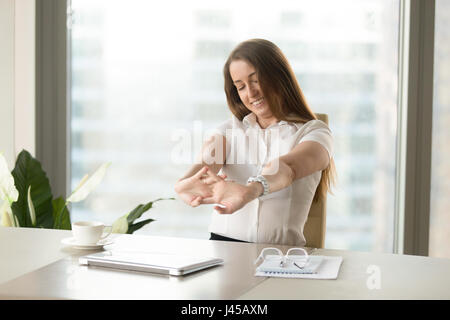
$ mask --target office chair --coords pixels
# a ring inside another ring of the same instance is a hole
[[[310,209],[307,220],[305,224],[303,232],[306,240],[306,247],[317,248],[323,248],[325,243],[326,223],[326,196],[325,199],[320,200],[317,202],[313,202]],[[316,118],[324,122],[328,125],[328,115],[324,114],[316,113]]]

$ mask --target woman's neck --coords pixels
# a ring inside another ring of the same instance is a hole
[[[275,117],[271,117],[267,118],[257,117],[257,121],[261,128],[265,129],[271,125],[277,123],[278,121]]]

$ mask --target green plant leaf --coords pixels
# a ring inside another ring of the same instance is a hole
[[[158,201],[163,200],[174,200],[174,198],[161,198],[151,201],[144,205],[142,204],[139,205],[128,214],[127,219],[129,226],[137,219],[141,217],[143,213],[152,208],[153,204]]]
[[[137,219],[146,211],[152,207],[153,203],[154,202],[150,202],[144,205],[142,204],[140,204],[127,215],[127,221],[129,225],[131,224]]]
[[[21,227],[33,227],[28,207],[27,195],[29,186],[31,186],[31,198],[35,208],[36,226],[46,228],[53,228],[52,203],[52,195],[49,181],[39,161],[32,157],[26,150],[22,150],[19,154],[16,161],[15,167],[12,172],[16,187],[19,193],[18,200],[12,204],[11,208],[14,215],[16,216]]]
[[[54,229],[58,229],[71,230],[71,226],[70,213],[66,205],[66,203],[62,197],[58,197],[52,201],[53,211],[53,219],[54,223],[53,227]]]
[[[134,224],[128,226],[127,234],[131,234],[142,227],[149,223],[156,220],[152,219],[147,219]]]

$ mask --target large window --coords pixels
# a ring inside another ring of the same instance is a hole
[[[71,119],[71,181],[73,188],[85,173],[91,172],[103,162],[112,161],[104,182],[83,202],[73,207],[73,220],[98,219],[110,223],[137,205],[156,198],[174,196],[173,184],[188,168],[190,164],[173,162],[172,151],[177,142],[175,132],[205,132],[230,117],[223,90],[222,67],[231,49],[241,41],[251,38],[263,38],[273,41],[284,51],[292,65],[306,97],[314,112],[328,113],[335,140],[335,159],[338,175],[338,184],[333,195],[328,196],[326,248],[392,252],[393,240],[397,90],[399,2],[390,0],[316,1],[259,1],[137,1],[94,1],[72,0],[74,19],[71,31],[72,114]],[[136,232],[157,235],[206,238],[212,207],[206,206],[193,209],[178,201],[160,202],[146,214],[158,220]]]
[[[429,252],[430,256],[441,257],[450,257],[450,234],[449,230],[450,222],[450,163],[448,159],[450,158],[450,146],[448,142],[450,141],[450,97],[449,93],[450,81],[450,31],[448,27],[450,23],[450,1],[437,0],[436,5],[435,30],[434,87],[433,106],[433,138],[431,194],[430,213],[430,229]]]

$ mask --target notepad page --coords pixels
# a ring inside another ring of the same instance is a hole
[[[279,260],[269,260],[271,259],[264,260],[262,264],[256,269],[257,271],[279,273],[294,273],[311,274],[316,273],[318,269],[324,258],[325,257],[319,256],[310,256],[306,264],[304,264],[300,259],[296,266],[291,260],[287,260],[284,265],[281,266]]]
[[[316,273],[312,274],[298,273],[278,273],[272,272],[256,271],[255,276],[273,277],[288,278],[318,279],[337,279],[338,275],[343,259],[342,257],[323,257],[323,260]]]

